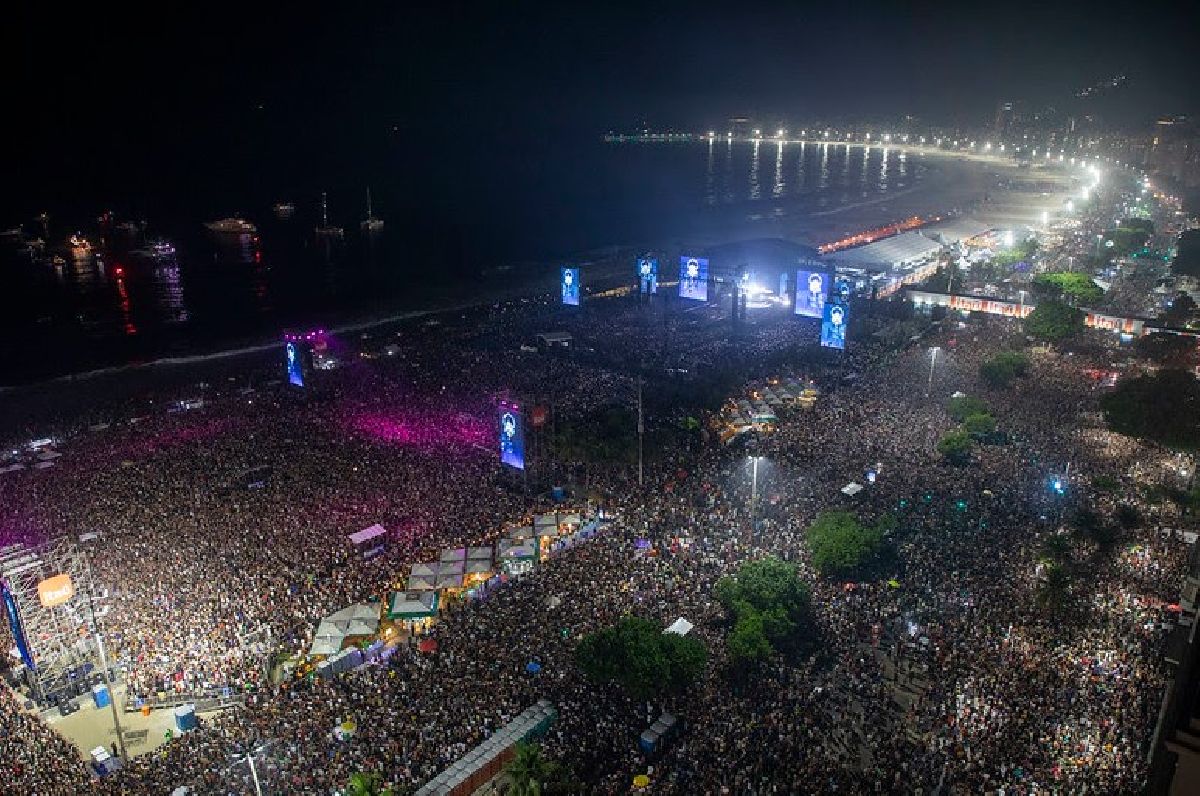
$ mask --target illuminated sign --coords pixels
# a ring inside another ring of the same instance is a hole
[[[846,341],[846,327],[848,319],[848,305],[833,303],[826,303],[821,326],[820,346],[840,349],[844,349]]]
[[[655,258],[639,258],[637,262],[637,268],[640,290],[641,294],[657,294],[658,269],[658,260]]]
[[[826,304],[829,299],[831,277],[826,271],[802,269],[796,272],[796,297],[794,307],[794,314],[807,317],[822,318]]]
[[[708,260],[704,258],[685,256],[680,257],[679,297],[694,300],[707,301],[708,295]]]
[[[294,342],[290,341],[286,343],[286,359],[288,379],[291,384],[298,387],[304,387],[304,380],[303,365],[300,351],[298,345]]]
[[[40,601],[43,606],[48,608],[63,604],[71,600],[75,593],[72,581],[68,574],[60,574],[39,582],[37,587]]]
[[[580,270],[577,268],[570,268],[564,267],[560,269],[561,273],[560,283],[561,291],[561,300],[563,305],[578,306],[580,302]]]
[[[525,470],[523,424],[520,408],[515,404],[502,403],[499,410],[499,442],[501,463],[521,470]]]

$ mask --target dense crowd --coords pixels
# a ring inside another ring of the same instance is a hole
[[[359,361],[347,343],[344,368],[324,376],[310,401],[287,398],[279,389],[213,390],[208,405],[196,412],[148,412],[137,422],[69,436],[58,467],[0,480],[0,522],[31,538],[95,531],[105,554],[94,558],[110,609],[105,619],[112,654],[133,698],[227,688],[245,695],[247,708],[203,721],[201,728],[95,781],[56,733],[0,697],[0,757],[15,774],[0,790],[39,795],[90,793],[163,794],[181,784],[203,793],[252,793],[238,758],[265,742],[270,748],[264,772],[273,793],[330,794],[356,770],[377,770],[400,793],[411,792],[539,698],[552,700],[560,717],[544,742],[590,793],[627,793],[633,774],[651,771],[655,793],[733,794],[928,792],[940,784],[956,793],[1137,793],[1145,779],[1145,743],[1160,699],[1163,606],[1177,597],[1186,546],[1155,531],[1170,509],[1095,493],[1092,479],[1158,472],[1161,454],[1103,431],[1096,415],[1097,385],[1082,373],[1089,363],[1059,354],[1042,354],[1017,392],[989,392],[977,379],[978,363],[1006,345],[1007,322],[948,324],[919,345],[895,351],[860,343],[845,361],[794,360],[797,376],[815,376],[824,393],[812,411],[785,412],[774,432],[762,436],[756,518],[750,514],[751,477],[741,443],[679,443],[650,452],[644,487],[634,468],[594,463],[575,488],[617,518],[597,538],[554,556],[536,572],[440,617],[437,652],[425,655],[409,642],[385,662],[330,679],[265,682],[264,652],[306,650],[320,617],[401,584],[412,563],[448,545],[486,544],[504,532],[504,525],[545,506],[497,469],[492,412],[498,398],[532,396],[562,418],[587,418],[598,407],[633,404],[638,373],[648,374],[648,393],[731,372],[748,378],[790,349],[801,322],[780,317],[728,333],[716,310],[595,302],[568,317],[544,302],[514,301],[440,326],[408,325],[394,337],[399,354]],[[666,624],[681,615],[694,623],[711,663],[688,694],[648,705],[583,680],[571,659],[577,639],[629,612]],[[812,585],[816,641],[802,657],[778,657],[752,673],[731,666],[715,580],[768,553],[795,562]],[[853,584],[821,578],[811,569],[803,531],[819,511],[848,504],[867,522],[894,515],[889,571]],[[1041,545],[1069,513],[1069,504],[1089,502],[1107,519],[1121,502],[1133,502],[1143,520],[1126,532],[1115,555],[1073,536],[1071,556],[1088,576],[1074,583],[1071,605],[1047,612],[1035,599]],[[970,466],[944,464],[935,452],[939,437],[953,426],[945,399],[956,390],[985,397],[1012,441],[978,446]],[[683,720],[684,730],[654,759],[637,749],[637,735],[669,708]],[[391,530],[391,549],[368,563],[357,560],[345,537],[377,521]],[[576,334],[572,354],[534,353],[519,349],[536,332],[555,326]],[[1045,481],[1071,464],[1066,496],[1053,496]],[[877,469],[877,479],[853,500],[839,490]],[[239,486],[240,475],[270,466],[261,490]],[[334,725],[353,718],[360,730],[350,741],[335,740]],[[930,398],[927,344],[945,354],[936,362]],[[557,474],[579,478],[579,468],[563,463]]]

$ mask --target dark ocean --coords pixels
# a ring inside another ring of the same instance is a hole
[[[198,180],[204,164],[194,164],[188,180],[141,175],[109,203],[88,201],[65,190],[60,199],[47,201],[49,239],[43,256],[28,256],[8,234],[2,246],[0,384],[13,384],[126,363],[209,352],[273,339],[284,328],[326,325],[492,295],[507,285],[606,247],[656,248],[670,258],[672,250],[752,237],[785,236],[803,239],[806,219],[840,207],[912,192],[944,166],[896,149],[744,142],[620,143],[565,138],[517,141],[491,147],[486,139],[454,147],[439,141],[412,144],[343,172],[323,166],[320,178],[307,179],[305,165],[273,163],[270,169],[215,169]],[[256,236],[215,235],[203,222],[237,214],[259,227]],[[322,191],[327,193],[330,223],[346,229],[343,241],[317,240]],[[361,230],[368,186],[384,229],[370,235]],[[131,253],[158,238],[172,243],[175,255],[153,259]],[[65,243],[77,230],[95,245],[95,256],[74,258]],[[31,238],[45,235],[32,213],[3,220]],[[296,205],[292,218],[278,218],[272,205],[285,201]],[[116,227],[127,220],[139,224],[136,231]]]

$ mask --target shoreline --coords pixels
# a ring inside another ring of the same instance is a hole
[[[692,241],[697,245],[709,246],[757,238],[780,238],[816,247],[820,243],[915,215],[926,215],[958,208],[986,196],[988,175],[982,169],[988,165],[999,171],[1018,171],[1014,161],[994,155],[958,153],[917,146],[895,147],[897,151],[974,165],[975,170],[965,180],[962,175],[934,174],[930,184],[918,184],[896,193],[810,212],[801,217],[774,219],[762,224],[745,219],[716,234],[705,235],[703,241]],[[159,368],[176,368],[233,360],[267,352],[278,345],[276,337],[259,336],[228,347],[182,355],[165,355],[151,359],[110,365],[12,384],[0,384],[0,397],[14,396],[26,391]],[[514,273],[525,273],[518,285],[490,290],[471,299],[451,295],[429,301],[428,306],[346,318],[328,328],[334,334],[364,331],[420,318],[469,309],[496,302],[531,297],[554,289],[546,274],[515,268]],[[662,250],[675,248],[679,242],[673,239],[645,247],[619,244],[593,247],[568,260],[576,261],[608,259],[644,248]],[[966,214],[985,220],[989,214],[985,211]],[[1051,194],[1045,205],[1053,204],[1058,194]],[[1044,179],[1062,175],[1043,173]]]

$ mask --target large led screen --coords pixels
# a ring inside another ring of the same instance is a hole
[[[561,297],[563,305],[578,306],[580,302],[580,272],[578,268],[571,268],[563,267],[561,270],[561,278],[560,282],[561,290]]]
[[[300,347],[296,342],[288,341],[285,347],[287,372],[289,382],[293,385],[301,388],[305,386],[304,377],[304,370]]]
[[[505,403],[500,405],[499,416],[499,442],[501,462],[516,469],[525,470],[523,423],[521,413],[518,405]]]
[[[680,257],[679,297],[699,301],[707,301],[708,295],[708,260],[704,258],[685,256]]]
[[[796,271],[796,296],[794,306],[794,314],[802,316],[816,318],[823,318],[826,305],[829,299],[831,277],[826,271],[801,269]]]
[[[658,267],[658,260],[655,258],[638,258],[637,267],[640,290],[641,294],[657,294]]]
[[[843,304],[830,302],[825,305],[821,327],[820,346],[844,350],[846,342],[846,331],[848,320],[848,306]]]

